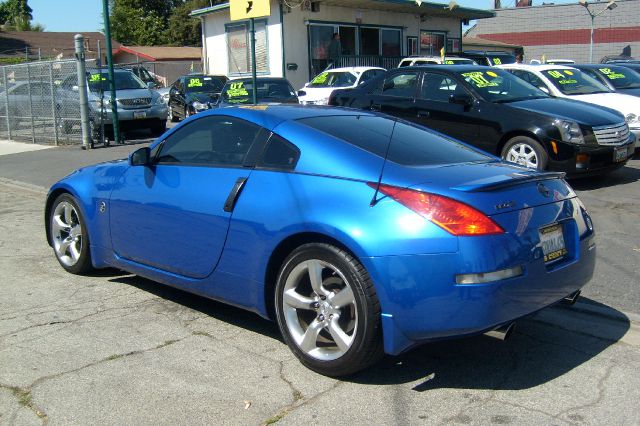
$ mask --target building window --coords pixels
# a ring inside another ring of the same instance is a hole
[[[460,52],[461,50],[461,39],[459,38],[447,38],[447,53],[454,52]]]
[[[401,57],[401,34],[400,30],[390,29],[382,29],[381,32],[382,56],[389,57]]]
[[[420,55],[440,55],[440,50],[444,47],[445,43],[445,33],[439,32],[433,32],[422,30],[420,32]]]
[[[418,37],[411,36],[407,36],[407,56],[411,56],[418,55],[419,51],[418,50]]]
[[[250,35],[248,22],[240,22],[226,25],[228,56],[228,75],[235,76],[248,74],[252,73],[251,62]],[[268,48],[267,41],[266,20],[255,21],[256,55],[256,72],[260,74],[269,74]]]
[[[380,30],[377,28],[371,28],[365,27],[360,29],[361,46],[360,53],[362,55],[380,55]]]

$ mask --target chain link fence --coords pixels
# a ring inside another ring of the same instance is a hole
[[[82,144],[82,133],[79,124],[80,111],[79,102],[65,102],[70,97],[64,92],[71,90],[73,85],[77,85],[77,67],[75,59],[64,61],[45,61],[0,67],[0,139],[8,139],[16,141],[51,144]],[[78,118],[70,121],[69,117]],[[88,60],[87,66],[91,66]]]

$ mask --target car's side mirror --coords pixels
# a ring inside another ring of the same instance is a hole
[[[306,91],[302,90],[298,90],[297,95],[298,96],[300,97],[305,96],[307,95]]]
[[[158,86],[153,82],[148,82],[147,84],[147,88],[150,89],[154,89]]]
[[[466,107],[469,107],[473,105],[473,99],[470,95],[466,94],[455,94],[450,96],[449,101],[450,103],[462,105]]]
[[[132,166],[146,166],[150,165],[150,148],[144,147],[133,152],[129,157],[129,164]]]

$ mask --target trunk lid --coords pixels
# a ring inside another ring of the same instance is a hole
[[[541,172],[506,163],[495,161],[496,162],[454,164],[424,167],[407,167],[388,162],[385,167],[382,183],[442,195],[465,203],[490,216],[556,202],[575,197],[575,193],[564,179],[564,173]]]

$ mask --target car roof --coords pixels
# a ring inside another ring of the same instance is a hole
[[[424,71],[427,69],[431,72],[434,71],[447,71],[451,73],[458,73],[462,71],[469,71],[480,70],[495,71],[496,68],[494,67],[479,65],[453,65],[443,64],[433,68],[422,66],[413,66],[398,68],[395,69],[403,71],[409,70]]]
[[[276,82],[287,82],[289,81],[285,78],[279,77],[256,77],[256,81],[259,82],[271,81]],[[252,81],[252,77],[239,77],[241,78],[236,78],[228,80],[228,82],[250,82]]]
[[[376,70],[374,69],[386,71],[384,68],[378,67],[358,66],[354,66],[356,67],[347,67],[335,68],[325,71],[329,73],[334,72],[349,72],[362,73],[369,70]]]
[[[570,66],[549,64],[521,64],[515,63],[517,64],[505,64],[497,66],[497,68],[508,69],[519,69],[537,71],[543,71],[559,69],[568,69],[570,70],[574,67]]]

